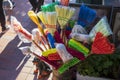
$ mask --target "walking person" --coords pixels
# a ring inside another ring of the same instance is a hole
[[[35,13],[37,11],[38,13],[41,9],[41,7],[44,3],[44,0],[29,0],[29,1],[32,6],[32,9]]]
[[[9,28],[6,27],[6,19],[5,14],[3,8],[3,0],[0,0],[0,22],[2,29],[2,33],[5,33]]]

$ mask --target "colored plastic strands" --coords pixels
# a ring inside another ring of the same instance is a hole
[[[75,57],[74,58],[62,65],[58,70],[58,71],[61,75],[63,73],[71,67],[75,65],[81,61]]]
[[[37,15],[32,11],[28,11],[28,15],[35,24],[38,25],[38,28],[42,34],[44,38],[44,39],[48,46],[50,45],[48,43],[44,33],[43,28],[40,23],[38,19],[39,15],[37,18]],[[44,19],[44,21],[45,21],[45,20]],[[50,48],[51,47],[49,47],[49,48]]]
[[[55,6],[56,4],[57,6],[58,2],[53,2],[55,3],[46,4],[41,6],[42,11],[45,12],[51,12],[55,11]]]
[[[84,5],[81,5],[78,19],[77,23],[80,25],[84,26],[82,27],[86,27],[86,26],[94,21],[96,17],[96,11],[95,10],[88,7]]]
[[[83,56],[88,56],[89,53],[89,49],[87,48],[79,42],[73,39],[70,39],[68,43],[69,46],[74,49],[78,51],[83,53],[85,55]]]
[[[28,11],[28,15],[33,22],[38,26],[38,28],[43,35],[44,35],[43,28],[40,23],[37,16],[34,11]]]
[[[46,27],[51,34],[53,35],[56,30],[57,20],[56,12],[45,12],[47,13],[43,12],[39,12],[38,14],[37,12],[38,17],[40,18],[42,22]]]
[[[75,10],[76,9],[65,6],[57,5],[56,4],[55,9],[57,13],[58,21],[60,25],[61,29],[64,29],[65,26],[73,15],[75,11]]]
[[[50,49],[46,51],[42,52],[42,55],[47,57],[49,54],[52,54],[57,52],[55,48],[51,48],[53,49]]]
[[[110,29],[110,25],[108,24],[107,17],[105,16],[102,18],[101,19],[93,28],[90,32],[89,35],[91,39],[91,41],[94,41],[95,36],[97,32],[101,32],[103,35],[107,37],[108,36],[112,34],[112,30]]]
[[[55,31],[54,36],[55,39],[57,43],[63,43],[62,38],[61,40],[60,35],[58,31]]]
[[[40,19],[44,25],[48,23],[47,20],[45,13],[46,12],[41,12],[43,11],[39,12],[38,11],[37,15]]]
[[[48,24],[49,25],[45,27],[48,27],[48,29],[50,24],[50,28],[56,28],[57,21],[57,17],[56,12],[46,12],[46,17],[48,21],[47,25]]]
[[[59,2],[53,2],[55,3],[46,4],[42,6],[41,7],[42,11],[45,12],[51,12],[55,11],[55,5],[59,4],[57,3]]]
[[[78,51],[71,48],[68,48],[67,46],[67,51],[74,57],[78,58],[80,60],[85,60],[85,58],[84,54]]]
[[[115,46],[111,43],[109,41],[107,38],[108,37],[103,36],[103,34],[99,32],[96,34],[96,35],[95,39],[92,45],[92,53],[95,54],[112,54],[114,52],[115,48]]]
[[[36,56],[41,60],[47,62],[48,64],[52,66],[56,69],[58,69],[60,66],[61,65],[56,63],[56,62],[48,60],[46,57],[40,56],[35,53],[32,54]]]

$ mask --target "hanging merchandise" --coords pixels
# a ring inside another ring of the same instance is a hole
[[[112,34],[112,29],[111,31],[110,26],[107,20],[107,17],[105,16],[103,17],[102,17],[100,21],[96,24],[90,32],[89,35],[91,39],[92,43],[93,42],[97,32],[101,32],[103,35],[107,37],[108,36]]]
[[[96,16],[96,11],[93,9],[89,8],[89,7],[84,5],[83,3],[80,7],[80,9],[77,23],[79,25],[83,25],[81,26],[86,27],[95,20]]]

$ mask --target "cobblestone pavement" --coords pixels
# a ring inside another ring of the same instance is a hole
[[[0,80],[37,80],[37,75],[34,75],[33,72],[35,68],[35,67],[32,63],[33,57],[34,57],[33,55],[27,56],[23,55],[19,49],[17,49],[21,46],[30,45],[28,44],[23,44],[23,42],[20,46],[20,41],[18,37],[15,33],[11,27],[5,34],[0,34]],[[31,32],[32,29],[37,27],[36,26],[32,21],[31,21],[27,15],[27,11],[31,9],[31,6],[28,0],[14,0],[16,4],[16,6],[12,11],[8,11],[7,9],[6,14],[7,14],[6,16],[8,19],[7,24],[9,24],[9,16],[11,15],[16,17],[27,30]],[[78,80],[105,80],[103,79],[99,79],[91,78],[87,77],[86,79],[81,76],[77,74]],[[46,3],[52,2],[49,0],[45,0],[45,4]],[[1,33],[1,28],[0,31]],[[46,80],[48,79],[43,79]]]

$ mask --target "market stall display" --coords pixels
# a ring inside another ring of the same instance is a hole
[[[96,54],[99,56],[101,54],[105,55],[106,54],[113,54],[115,50],[115,48],[114,44],[111,43],[107,37],[112,34],[112,32],[108,23],[106,19],[106,17],[103,17],[93,28],[90,32],[90,33],[87,32],[85,26],[89,27],[89,22],[90,23],[95,20],[96,14],[95,10],[92,9],[84,6],[83,5],[79,8],[82,8],[80,12],[80,15],[84,14],[83,16],[79,16],[79,20],[75,22],[77,22],[77,23],[73,25],[69,31],[70,31],[70,33],[66,38],[65,32],[67,29],[65,28],[69,27],[68,24],[74,14],[75,10],[73,7],[69,7],[67,4],[69,3],[65,3],[67,6],[55,4],[52,6],[52,10],[51,10],[44,6],[42,6],[43,11],[37,12],[39,13],[34,13],[33,11],[29,11],[28,14],[28,15],[33,22],[38,26],[38,29],[34,29],[31,33],[24,29],[20,23],[17,19],[12,19],[11,22],[14,25],[12,25],[17,34],[19,35],[18,33],[19,31],[20,35],[24,35],[24,38],[30,42],[31,42],[31,46],[27,47],[28,50],[34,55],[44,62],[51,66],[52,66],[54,77],[53,75],[53,80],[55,77],[55,80],[65,80],[61,77],[66,74],[70,72],[69,76],[70,78],[66,80],[72,80],[76,78],[77,77],[73,77],[71,78],[70,74],[72,74],[71,72],[75,72],[74,74],[76,75],[76,68],[75,70],[76,65],[81,63],[91,56],[95,54]],[[83,18],[87,20],[88,22],[88,24],[84,24],[86,23],[86,21],[80,19]],[[40,23],[38,19],[38,17],[41,21]],[[85,13],[87,9],[88,13]],[[88,14],[86,18],[85,14]],[[44,24],[44,28],[42,25],[40,24]],[[86,45],[86,44],[90,46],[89,47],[87,46]],[[78,21],[79,22],[81,22],[79,25]],[[17,24],[17,28],[16,26]]]

